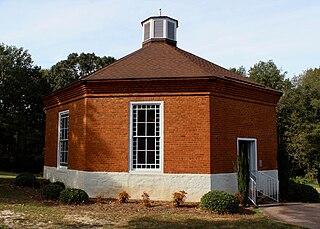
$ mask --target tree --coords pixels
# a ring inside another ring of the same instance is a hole
[[[43,110],[42,97],[50,91],[50,88],[46,78],[40,73],[40,68],[34,65],[30,54],[22,48],[0,44],[0,163],[0,170],[23,171],[41,171],[43,155],[44,139],[44,124],[45,116]]]
[[[245,207],[248,203],[249,187],[250,178],[249,169],[249,164],[248,145],[240,141],[239,146],[239,154],[237,160],[237,172],[238,190],[240,194],[241,202]]]
[[[291,171],[293,175],[308,175],[315,179],[318,171],[319,174],[320,168],[320,68],[310,69],[304,72],[304,73],[293,79],[293,85],[292,89],[287,91],[281,102],[279,109],[281,116],[286,116],[283,120],[284,130],[285,128],[284,137],[287,145],[287,149],[291,162]]]
[[[81,53],[80,55],[76,53],[72,53],[68,55],[66,60],[59,61],[58,63],[54,65],[50,68],[49,73],[51,81],[51,85],[54,90],[61,88],[71,83],[76,80],[88,75],[101,68],[114,62],[115,58],[109,56],[107,57],[105,56],[101,57],[97,56],[93,53]]]
[[[246,77],[247,76],[247,72],[244,66],[241,66],[237,68],[233,67],[234,68],[229,68],[229,70],[233,72],[243,76]]]
[[[261,61],[256,64],[252,67],[250,68],[249,73],[249,78],[256,82],[264,85],[271,88],[282,91],[286,89],[290,84],[290,81],[287,79],[285,79],[285,74],[286,76],[287,72],[282,72],[282,70],[278,68],[272,60],[270,60],[266,62]]]

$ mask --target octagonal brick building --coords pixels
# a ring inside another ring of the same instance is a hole
[[[237,193],[236,161],[239,148],[244,147],[249,155],[250,173],[255,174],[263,174],[277,181],[278,177],[277,166],[277,146],[276,105],[282,93],[253,82],[246,78],[177,47],[177,36],[178,20],[165,16],[149,17],[142,22],[143,34],[142,48],[97,71],[63,88],[51,93],[44,98],[46,117],[46,128],[44,177],[53,181],[63,181],[67,187],[82,188],[92,197],[99,195],[106,197],[116,197],[119,192],[126,191],[134,198],[139,199],[145,190],[153,200],[170,200],[173,192],[183,190],[187,192],[188,201],[199,201],[203,194],[214,189]]]

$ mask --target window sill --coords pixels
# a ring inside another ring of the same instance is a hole
[[[57,170],[63,172],[67,172],[68,171],[68,167],[66,166],[59,166],[58,165]]]
[[[163,171],[161,170],[132,170],[130,171],[129,172],[129,173],[134,174],[163,174]]]

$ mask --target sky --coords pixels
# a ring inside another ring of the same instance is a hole
[[[291,78],[310,68],[320,67],[320,0],[270,0],[266,1],[248,0],[158,0],[15,0],[0,0],[0,43],[26,48],[31,55],[35,64],[44,68],[49,68],[59,61],[67,58],[68,54],[73,52],[82,53],[94,53],[99,56],[112,56],[118,59],[142,47],[142,32],[141,21],[151,16],[158,16],[160,7],[163,15],[172,17],[179,21],[179,27],[177,31],[177,47],[199,56],[226,68],[244,66],[247,70],[260,61],[273,60],[278,67],[287,72],[287,77]]]

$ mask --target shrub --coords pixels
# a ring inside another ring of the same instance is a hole
[[[178,192],[173,193],[172,202],[173,202],[173,206],[178,207],[184,204],[187,197],[186,196],[187,193],[183,190]]]
[[[44,200],[58,200],[60,196],[60,194],[63,189],[61,186],[55,183],[51,183],[49,184],[44,186],[41,191],[41,198]]]
[[[201,209],[211,211],[219,214],[232,213],[238,213],[240,208],[239,209],[239,204],[240,202],[236,197],[231,194],[224,191],[214,190],[210,191],[202,196],[201,198],[200,205],[199,205]]]
[[[64,189],[65,189],[65,184],[63,182],[57,181],[52,184],[57,184],[58,185]]]
[[[60,192],[60,202],[64,204],[79,204],[87,202],[89,200],[89,196],[88,195],[84,190],[73,188],[68,188]]]
[[[247,205],[248,203],[248,199],[247,197],[249,193],[249,183],[250,179],[249,170],[249,165],[248,154],[244,148],[244,146],[243,144],[239,144],[240,149],[239,154],[237,160],[237,168],[238,166],[237,173],[238,189],[240,194],[241,202],[243,205]]]
[[[102,194],[100,194],[95,197],[95,202],[98,203],[102,203],[103,201],[104,195]]]
[[[120,203],[124,203],[128,202],[129,198],[130,198],[129,194],[125,191],[121,192],[118,194],[118,200]]]
[[[142,196],[141,194],[142,200],[142,204],[146,207],[151,207],[151,204],[149,194],[145,192],[143,192]]]
[[[291,180],[289,182],[289,188],[288,199],[289,201],[308,202],[312,203],[312,202],[316,203],[320,202],[319,198],[319,194],[316,189],[308,185],[304,184],[297,183]]]
[[[30,173],[22,173],[18,175],[17,175],[15,179],[15,185],[20,186],[29,187],[33,187],[34,183],[35,185],[36,180],[36,176],[34,174]]]

